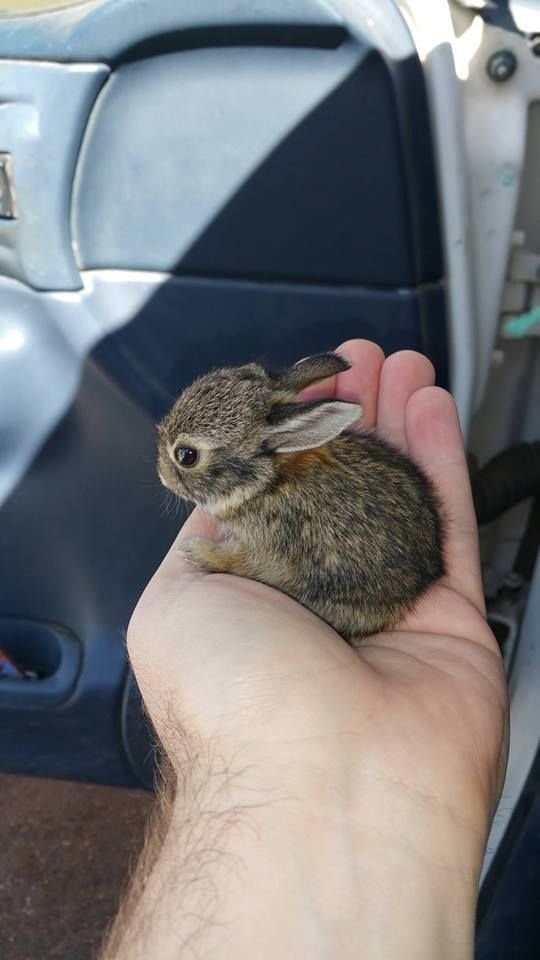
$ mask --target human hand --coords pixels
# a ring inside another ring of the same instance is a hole
[[[433,385],[434,373],[428,359],[407,351],[384,359],[378,347],[366,341],[350,341],[338,350],[352,362],[352,369],[306,391],[309,396],[332,395],[363,404],[363,423],[409,453],[432,479],[444,507],[447,531],[445,580],[433,587],[399,628],[367,639],[356,652],[305,608],[265,585],[234,577],[197,571],[173,546],[141,598],[128,632],[129,653],[147,708],[174,768],[180,774],[201,755],[219,757],[220,769],[227,772],[230,803],[241,808],[254,793],[286,811],[288,844],[295,846],[292,822],[312,825],[330,838],[329,824],[346,823],[350,848],[344,872],[362,872],[362,896],[375,914],[380,917],[380,891],[388,888],[381,848],[391,860],[403,905],[409,900],[403,882],[434,890],[450,875],[460,880],[452,895],[467,915],[463,940],[470,944],[474,896],[489,826],[502,786],[507,750],[507,707],[504,675],[497,645],[485,620],[475,520],[459,424],[452,397]],[[182,529],[180,536],[219,536],[212,519],[197,508]],[[324,866],[315,858],[312,874]]]

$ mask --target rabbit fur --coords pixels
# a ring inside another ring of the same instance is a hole
[[[427,476],[404,454],[371,433],[350,430],[361,417],[361,406],[332,398],[303,402],[296,398],[303,388],[349,368],[351,364],[335,352],[311,357],[280,373],[271,373],[258,363],[212,371],[186,388],[159,425],[158,472],[162,482],[178,496],[201,505],[216,517],[226,534],[220,543],[198,538],[186,539],[178,549],[202,570],[249,577],[275,587],[307,607],[353,644],[365,637],[398,624],[424,592],[443,575],[443,532],[437,499]]]

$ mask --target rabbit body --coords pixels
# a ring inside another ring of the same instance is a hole
[[[350,643],[395,625],[434,582],[443,575],[442,530],[437,501],[428,479],[409,458],[372,434],[352,432],[346,427],[359,418],[360,407],[331,399],[302,404],[289,402],[305,385],[349,367],[336,353],[310,358],[280,375],[271,375],[257,364],[209,374],[187,389],[160,426],[159,472],[163,482],[181,496],[202,504],[216,516],[227,533],[223,542],[193,538],[180,545],[184,555],[206,571],[232,573],[258,580],[281,590],[317,614]],[[238,403],[238,416],[227,417],[223,394],[231,389]],[[186,450],[194,452],[200,463],[181,466]]]

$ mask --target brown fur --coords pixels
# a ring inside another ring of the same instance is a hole
[[[202,538],[192,537],[182,545],[182,551],[186,559],[191,561],[208,572],[214,572],[229,573],[248,578],[254,577],[257,571],[245,550],[241,545],[230,541],[217,542],[206,540]]]
[[[288,453],[276,454],[275,461],[278,476],[277,481],[277,485],[292,478],[301,476],[310,471],[313,467],[322,462],[329,464],[334,464],[335,460],[330,450],[326,447],[321,447],[310,450]]]
[[[181,496],[202,504],[227,527],[228,538],[217,544],[193,538],[180,547],[190,560],[209,572],[227,572],[260,580],[285,592],[319,615],[349,642],[396,624],[430,585],[443,575],[442,532],[437,502],[429,481],[411,460],[375,436],[342,428],[357,419],[358,407],[331,399],[304,404],[291,402],[302,387],[349,367],[336,353],[311,358],[281,374],[272,375],[256,364],[210,373],[185,390],[160,426],[159,471],[164,483]],[[180,441],[201,451],[197,465],[186,470],[176,465],[170,451]]]

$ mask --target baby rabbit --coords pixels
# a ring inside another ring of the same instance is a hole
[[[350,427],[361,418],[361,406],[332,398],[303,402],[296,399],[300,389],[351,367],[338,353],[312,356],[282,373],[271,373],[257,363],[207,373],[185,389],[159,426],[158,472],[162,482],[178,496],[201,505],[217,518],[227,535],[221,543],[193,537],[179,545],[183,554],[203,570],[249,577],[278,588],[314,612],[351,644],[366,636],[396,625],[422,594],[443,575],[442,532],[436,497],[427,478],[409,458],[372,434],[351,432]]]

